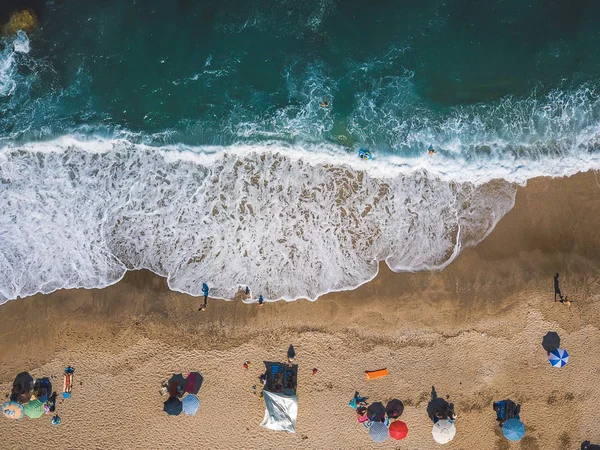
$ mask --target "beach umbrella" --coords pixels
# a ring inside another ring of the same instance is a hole
[[[10,401],[2,404],[2,411],[5,417],[15,420],[23,418],[24,413],[24,406],[19,403],[15,401]]]
[[[24,405],[24,414],[30,418],[35,419],[41,417],[44,413],[44,408],[43,403],[36,399],[35,400],[31,400]]]
[[[543,337],[542,344],[543,348],[548,352],[550,352],[560,347],[560,339],[559,335],[555,332],[550,331]]]
[[[182,403],[182,409],[185,414],[190,415],[195,415],[200,405],[200,401],[194,394],[189,394],[183,398]]]
[[[32,387],[34,383],[33,377],[29,373],[25,372],[21,372],[16,376],[14,380],[13,385],[11,396],[11,400],[15,400],[22,404],[26,404],[30,400]]]
[[[387,427],[384,423],[380,422],[373,422],[369,430],[369,434],[371,438],[374,442],[383,442],[388,439],[389,435],[389,431]]]
[[[182,401],[177,398],[178,397],[172,396],[168,398],[168,400],[164,402],[164,410],[167,414],[172,415],[179,415],[182,411]]]
[[[367,407],[367,416],[371,421],[376,422],[385,422],[385,416],[386,412],[385,408],[381,402],[374,402]]]
[[[560,368],[566,365],[568,361],[569,356],[567,351],[563,349],[558,348],[551,351],[548,358],[552,366]]]
[[[440,420],[435,423],[432,430],[432,434],[435,441],[441,444],[445,444],[451,441],[454,437],[456,433],[456,429],[453,422],[449,420]]]
[[[184,389],[186,385],[186,381],[182,373],[174,374],[168,381],[168,388],[170,396],[176,396],[180,397],[183,395]],[[178,389],[180,386],[180,390]]]
[[[517,441],[521,440],[525,433],[525,429],[524,425],[520,420],[516,419],[508,419],[502,427],[503,434],[508,440],[513,441]]]
[[[404,408],[403,402],[397,399],[392,399],[387,403],[386,408],[386,414],[388,418],[397,418],[401,416],[403,412]]]
[[[391,423],[389,427],[389,434],[393,439],[400,440],[404,439],[408,433],[408,429],[407,424],[403,422],[398,420]]]
[[[187,375],[185,387],[185,391],[192,394],[197,394],[203,382],[203,378],[201,374],[197,372],[191,372]]]

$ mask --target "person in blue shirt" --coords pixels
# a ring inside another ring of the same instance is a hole
[[[198,311],[203,311],[206,309],[207,305],[207,301],[208,297],[209,289],[208,285],[205,283],[204,282],[202,286],[202,290],[204,297],[204,303],[198,309]]]

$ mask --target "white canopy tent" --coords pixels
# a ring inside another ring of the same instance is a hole
[[[265,414],[261,426],[272,430],[294,432],[295,434],[298,405],[298,401],[297,396],[291,396],[274,393],[264,390],[263,395],[266,406]]]

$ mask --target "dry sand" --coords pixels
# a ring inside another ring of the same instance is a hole
[[[57,410],[64,423],[52,428],[49,415],[38,420],[0,421],[0,434],[5,449],[166,448],[233,449],[489,449],[577,449],[584,439],[600,442],[596,405],[600,405],[600,389],[596,383],[600,374],[600,184],[594,172],[565,179],[535,179],[518,192],[515,208],[502,220],[492,234],[478,246],[467,250],[441,273],[392,274],[384,265],[377,279],[354,291],[328,295],[315,302],[278,302],[261,308],[236,302],[210,301],[207,312],[196,312],[200,299],[168,291],[164,280],[147,272],[129,273],[121,283],[103,290],[72,290],[13,301],[0,307],[0,389],[8,394],[14,376],[25,369],[35,376],[52,376],[56,386],[62,385],[62,370],[69,364],[76,368],[72,399],[58,401]],[[262,429],[263,402],[251,393],[265,360],[283,360],[289,343],[295,345],[299,367],[299,412],[296,435]],[[407,440],[374,444],[347,404],[356,389],[376,402],[398,397],[407,405],[403,417],[410,429]],[[199,395],[202,407],[195,417],[171,417],[162,412],[160,382],[172,373],[199,370],[206,378]],[[456,439],[450,444],[440,448],[430,436],[431,424],[425,410],[431,386],[454,402],[458,413]],[[521,442],[512,444],[502,438],[491,403],[508,397],[520,403],[527,434]],[[556,330],[572,357],[563,370],[550,367],[540,341],[548,330]],[[563,291],[576,301],[571,307],[553,301],[553,273],[560,271]],[[386,367],[391,374],[386,378],[365,382],[363,371]],[[248,371],[241,368],[245,359],[254,363]]]

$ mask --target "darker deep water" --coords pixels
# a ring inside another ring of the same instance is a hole
[[[529,135],[548,140],[562,138],[556,127],[562,111],[550,111],[557,101],[576,109],[584,103],[585,117],[570,117],[569,128],[584,128],[598,121],[597,92],[600,69],[600,3],[592,1],[491,1],[483,6],[477,1],[373,1],[237,1],[233,2],[133,0],[115,2],[66,0],[41,2],[3,2],[0,18],[17,3],[35,8],[42,26],[30,36],[31,53],[17,57],[11,77],[17,84],[11,95],[0,97],[0,135],[6,140],[38,140],[76,132],[114,135],[125,130],[150,143],[223,144],[249,140],[326,141],[345,145],[366,144],[409,156],[431,140],[438,145],[457,137],[471,146],[502,139],[522,144]],[[482,120],[478,129],[456,129],[456,115],[463,121]],[[317,106],[324,97],[332,104],[327,112]]]

